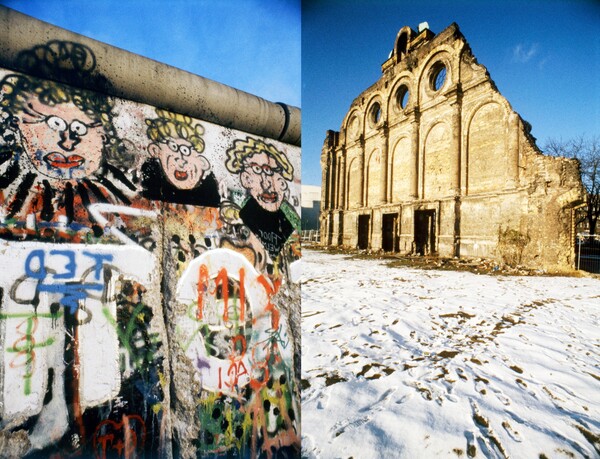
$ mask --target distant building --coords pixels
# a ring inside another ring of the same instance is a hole
[[[301,185],[301,191],[302,195],[301,200],[301,227],[303,231],[308,230],[319,230],[319,219],[321,200],[321,186],[305,185]]]
[[[543,156],[530,133],[531,126],[518,115],[497,89],[484,66],[479,64],[456,23],[436,35],[424,23],[417,32],[405,26],[398,32],[391,55],[382,65],[382,77],[353,101],[339,132],[328,131],[321,155],[323,194],[320,219],[322,244],[426,255],[497,258],[511,264],[526,264],[550,268],[570,268],[574,264],[574,209],[583,202],[584,194],[577,160]]]

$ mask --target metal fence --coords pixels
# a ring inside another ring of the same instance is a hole
[[[576,269],[594,273],[600,273],[600,235],[592,235],[585,233],[577,234],[576,243]]]
[[[301,238],[302,242],[317,243],[320,241],[320,234],[319,230],[303,230],[301,234]]]

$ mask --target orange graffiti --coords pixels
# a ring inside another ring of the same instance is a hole
[[[198,293],[197,298],[197,319],[201,320],[203,316],[203,307],[204,295],[208,289],[209,276],[208,269],[206,265],[202,264],[199,268],[197,289]]]
[[[223,301],[223,322],[229,322],[229,278],[227,270],[223,267],[218,273],[214,280],[215,284],[215,288],[210,293],[218,298],[219,294]],[[210,279],[208,268],[205,264],[201,264],[198,274],[197,295],[197,300],[198,308],[196,317],[199,321],[203,318],[204,300],[204,295],[208,292]],[[245,317],[245,272],[244,268],[240,268],[239,273],[239,320],[244,323]]]
[[[216,295],[220,284],[221,289],[221,293],[223,301],[223,321],[227,323],[229,319],[228,308],[229,291],[227,270],[224,268],[222,268],[217,275],[215,282],[215,289],[212,293]]]
[[[272,321],[272,328],[275,330],[279,328],[280,313],[271,300],[279,290],[282,283],[281,278],[273,282],[273,287],[271,287],[271,284],[264,275],[260,275],[257,279],[258,281],[263,287],[268,296],[268,303],[265,309],[271,313]]]

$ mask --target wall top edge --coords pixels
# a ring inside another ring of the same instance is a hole
[[[39,77],[166,109],[220,125],[298,146],[301,142],[301,110],[297,107],[271,102],[257,96],[104,43],[47,23],[0,5],[0,66]],[[49,63],[49,56],[63,58],[59,72],[56,66]]]

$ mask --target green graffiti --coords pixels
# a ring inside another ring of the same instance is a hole
[[[116,330],[120,344],[127,352],[129,357],[129,362],[133,368],[137,370],[143,375],[147,373],[155,360],[157,352],[162,344],[158,333],[150,333],[149,331],[152,314],[151,310],[145,303],[141,302],[134,304],[122,301],[118,301],[117,308],[117,320],[113,317],[109,309],[105,306],[102,310],[107,320]]]
[[[0,313],[0,319],[16,319],[21,318],[25,319],[16,327],[17,332],[22,336],[6,349],[7,352],[16,354],[9,364],[11,368],[15,368],[24,367],[25,371],[23,376],[24,382],[24,395],[31,395],[31,381],[34,372],[35,350],[52,345],[56,340],[51,337],[42,342],[37,342],[34,335],[38,325],[38,318],[50,318],[54,320],[59,317],[59,313],[54,314],[50,313],[44,314],[18,313]],[[24,324],[25,326],[25,332],[21,331]],[[24,358],[24,362],[18,360]]]
[[[242,394],[235,397],[213,392],[203,392],[197,408],[197,414],[201,427],[196,443],[198,457],[212,457],[216,454],[228,454],[228,457],[266,457],[273,448],[294,450],[299,443],[297,409],[294,402],[295,397],[292,381],[287,370],[281,364],[271,367],[270,378],[258,387],[247,386]]]

